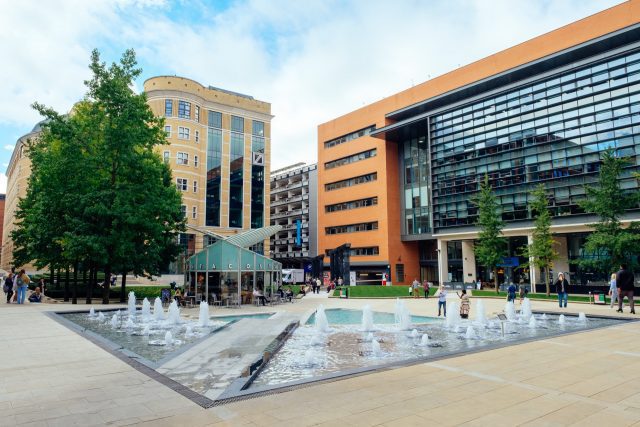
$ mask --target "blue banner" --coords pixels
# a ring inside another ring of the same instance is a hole
[[[301,221],[302,220],[298,219],[296,221],[296,244],[297,246],[301,246]]]

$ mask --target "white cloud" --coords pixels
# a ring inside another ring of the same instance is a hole
[[[11,151],[13,151],[15,146],[10,144],[8,144],[4,146],[5,149]]]
[[[261,100],[271,102],[274,116],[272,135],[272,167],[276,168],[299,161],[314,162],[317,154],[316,125],[436,76],[616,4],[619,0],[567,0],[560,2],[461,0],[433,1],[407,0],[391,2],[381,0],[321,1],[249,0],[238,2],[221,12],[212,9],[211,2],[182,3],[179,8],[192,7],[201,21],[197,23],[171,21],[164,13],[171,5],[163,0],[98,0],[92,1],[70,0],[55,2],[22,1],[8,3],[0,16],[0,57],[4,59],[0,74],[0,81],[9,82],[0,86],[0,123],[34,124],[39,117],[26,106],[37,100],[65,112],[84,92],[83,80],[89,76],[87,65],[90,50],[98,39],[110,41],[106,46],[131,46],[136,49],[141,64],[167,74],[177,74],[211,85],[250,94]],[[116,59],[121,52],[107,50],[103,56]]]

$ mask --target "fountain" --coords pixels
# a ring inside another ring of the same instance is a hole
[[[182,323],[182,320],[180,316],[180,310],[175,299],[170,303],[168,311],[167,322],[170,324],[177,324]]]
[[[102,312],[98,312],[98,317],[97,315],[98,321],[103,322],[104,322],[105,318],[105,316]]]
[[[145,337],[146,336],[150,335],[150,326],[148,323],[144,328],[142,333]]]
[[[540,320],[545,320],[545,321],[547,320],[547,316],[546,313],[543,313],[541,317],[540,316]]]
[[[473,326],[469,325],[466,330],[465,337],[467,339],[474,339],[476,338],[476,334],[474,329]]]
[[[116,329],[118,326],[118,318],[117,314],[114,314],[111,319],[111,324],[112,328]]]
[[[565,324],[565,318],[564,314],[561,314],[558,319],[558,324],[563,325]]]
[[[421,338],[420,345],[423,346],[428,346],[429,344],[429,338],[428,334],[423,334]]]
[[[310,343],[310,345],[314,346],[318,346],[322,345],[324,341],[322,335],[318,332],[312,336]]]
[[[129,316],[135,316],[136,314],[136,302],[135,293],[131,290],[128,295],[128,312]]]
[[[410,336],[413,338],[417,338],[419,335],[418,331],[416,330],[418,329],[413,329],[411,332]]]
[[[199,323],[198,321],[199,326],[204,327],[205,327],[209,325],[209,307],[207,302],[203,301],[200,302]]]
[[[395,321],[397,325],[400,330],[409,330],[412,325],[411,319],[411,315],[408,309],[405,305],[404,301],[397,298],[395,308]]]
[[[485,310],[483,302],[480,298],[476,302],[476,322],[481,325],[487,324],[486,323],[487,319],[486,318]]]
[[[125,324],[125,328],[130,329],[131,329],[135,328],[135,324],[132,318],[133,317],[128,317],[126,322]]]
[[[369,333],[365,335],[364,342],[371,342],[374,338],[373,333],[369,332]]]
[[[531,316],[528,324],[529,328],[530,328],[534,329],[537,328],[537,324],[536,320],[534,316]]]
[[[587,322],[587,318],[584,312],[579,312],[578,319],[578,321],[582,323],[586,323]]]
[[[459,311],[457,303],[454,302],[450,304],[447,311],[447,315],[445,319],[445,324],[447,328],[456,330],[459,325],[461,321],[461,317]]]
[[[145,321],[148,321],[151,317],[151,308],[149,300],[145,297],[143,301],[142,308],[142,316]]]
[[[374,357],[378,357],[382,356],[382,353],[381,348],[379,342],[375,339],[373,339],[371,343],[372,351],[372,353]]]
[[[91,306],[89,313],[89,317],[93,318],[94,316],[95,318],[95,310],[93,306]]]
[[[326,333],[331,331],[329,327],[327,318],[324,309],[323,305],[320,305],[316,311],[315,324],[316,331]]]
[[[165,335],[164,341],[165,345],[171,345],[173,342],[174,341],[173,338],[171,331],[167,331]]]
[[[316,361],[315,352],[312,348],[308,348],[310,349],[307,349],[304,355],[304,357],[305,365],[309,367],[314,366]]]
[[[373,313],[370,305],[365,305],[362,310],[362,331],[372,331],[374,330],[373,321]]]
[[[191,337],[193,334],[193,332],[191,326],[187,325],[185,329],[185,338]]]
[[[510,322],[512,322],[516,320],[515,309],[513,301],[510,301],[505,304],[505,308],[504,311],[507,318]]]
[[[525,297],[522,303],[521,308],[521,316],[524,321],[528,321],[532,316],[531,304],[529,298]]]
[[[154,302],[154,308],[153,312],[155,321],[156,320],[164,320],[165,318],[164,312],[161,299],[157,297]]]

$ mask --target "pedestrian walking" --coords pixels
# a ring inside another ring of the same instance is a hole
[[[616,281],[616,273],[612,273],[610,281],[610,288],[608,293],[611,299],[610,308],[613,308],[615,303],[616,305],[618,301],[618,291]]]
[[[627,296],[629,303],[631,314],[635,314],[634,303],[634,283],[635,279],[633,273],[628,270],[626,264],[621,264],[620,269],[616,274],[616,283],[618,291],[618,308],[617,312],[623,313],[623,305],[624,297]]]
[[[319,294],[321,289],[322,282],[321,282],[320,278],[316,278],[316,293]]]
[[[515,284],[511,283],[508,288],[507,291],[507,302],[509,302],[513,301],[515,305],[516,293],[516,288]]]
[[[4,292],[5,290],[6,296],[6,303],[10,303],[13,295],[14,293],[14,277],[13,273],[9,273],[5,279],[5,281],[3,287]]]
[[[17,282],[18,288],[18,293],[17,300],[18,304],[24,304],[29,283],[30,283],[30,279],[23,268],[19,273]]]
[[[425,299],[428,299],[430,288],[430,283],[426,280],[423,282],[424,294]]]
[[[470,309],[469,297],[465,289],[463,289],[461,295],[459,292],[458,295],[461,300],[460,313],[461,318],[466,319],[468,318]]]
[[[446,316],[446,303],[447,291],[442,284],[441,286],[440,284],[438,291],[438,317],[440,317],[441,313],[441,309],[443,310],[445,318]]]
[[[419,298],[419,294],[420,282],[416,279],[418,278],[414,278],[414,280],[412,283],[412,290],[413,298]]]
[[[568,296],[568,287],[569,283],[562,272],[558,272],[558,278],[555,283],[556,291],[558,295],[559,306],[562,308],[564,302],[564,308],[568,307],[567,306]]]

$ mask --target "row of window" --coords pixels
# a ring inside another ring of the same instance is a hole
[[[373,246],[369,247],[350,247],[350,256],[373,256],[379,254],[379,246]],[[325,252],[326,256],[330,257],[330,252],[334,249],[326,249]]]
[[[185,140],[190,140],[190,128],[181,126],[178,126],[178,139]],[[164,129],[166,134],[167,138],[170,138],[172,134],[172,125],[165,125]],[[199,130],[195,130],[194,136],[195,138],[195,142],[198,143],[200,142],[200,137]]]
[[[189,154],[184,152],[178,152],[176,156],[176,165],[189,165]],[[166,164],[170,163],[170,151],[163,151],[163,159]],[[193,159],[193,163],[196,168],[199,166],[199,156],[195,155]]]
[[[191,212],[191,218],[193,219],[197,219],[197,206],[193,206]],[[188,218],[187,213],[187,209],[188,209],[186,205],[181,205],[181,211],[184,218]]]
[[[330,148],[347,142],[361,137],[369,134],[375,129],[375,125],[373,125],[368,127],[342,136],[324,143],[324,148]]]
[[[178,189],[179,190],[184,192],[188,191],[189,186],[188,183],[188,179],[184,178],[177,178],[176,181],[176,185]],[[198,182],[197,180],[193,180],[193,192],[197,194],[198,188]]]
[[[183,119],[191,119],[191,103],[187,101],[182,100],[178,100],[178,113],[177,117]],[[174,109],[174,101],[171,99],[165,99],[165,117],[172,117]],[[200,120],[200,107],[195,105],[194,116],[194,120],[199,123]]]
[[[336,226],[329,227],[325,227],[325,233],[329,235],[334,234],[340,234],[356,232],[378,230],[378,221],[373,221],[375,222],[370,222],[353,224]]]
[[[361,184],[372,182],[377,180],[377,173],[368,174],[347,179],[326,184],[325,185],[325,190],[328,191],[349,187]]]
[[[351,201],[334,204],[325,206],[325,212],[329,213],[332,212],[355,209],[363,207],[373,206],[378,204],[378,197],[373,197]]]
[[[329,169],[349,164],[364,160],[376,156],[377,151],[376,149],[373,149],[362,152],[356,154],[341,158],[325,163],[325,169]]]
[[[178,100],[178,113],[177,117],[183,119],[191,119],[191,103],[183,100]],[[222,113],[209,110],[207,112],[208,126],[221,129],[222,127]],[[231,131],[235,132],[244,133],[244,118],[242,117],[231,115]],[[258,137],[264,137],[265,126],[264,122],[256,120],[252,120],[252,135]],[[174,109],[174,101],[171,99],[165,99],[165,117],[172,117]],[[193,121],[200,122],[200,107],[195,105]]]

